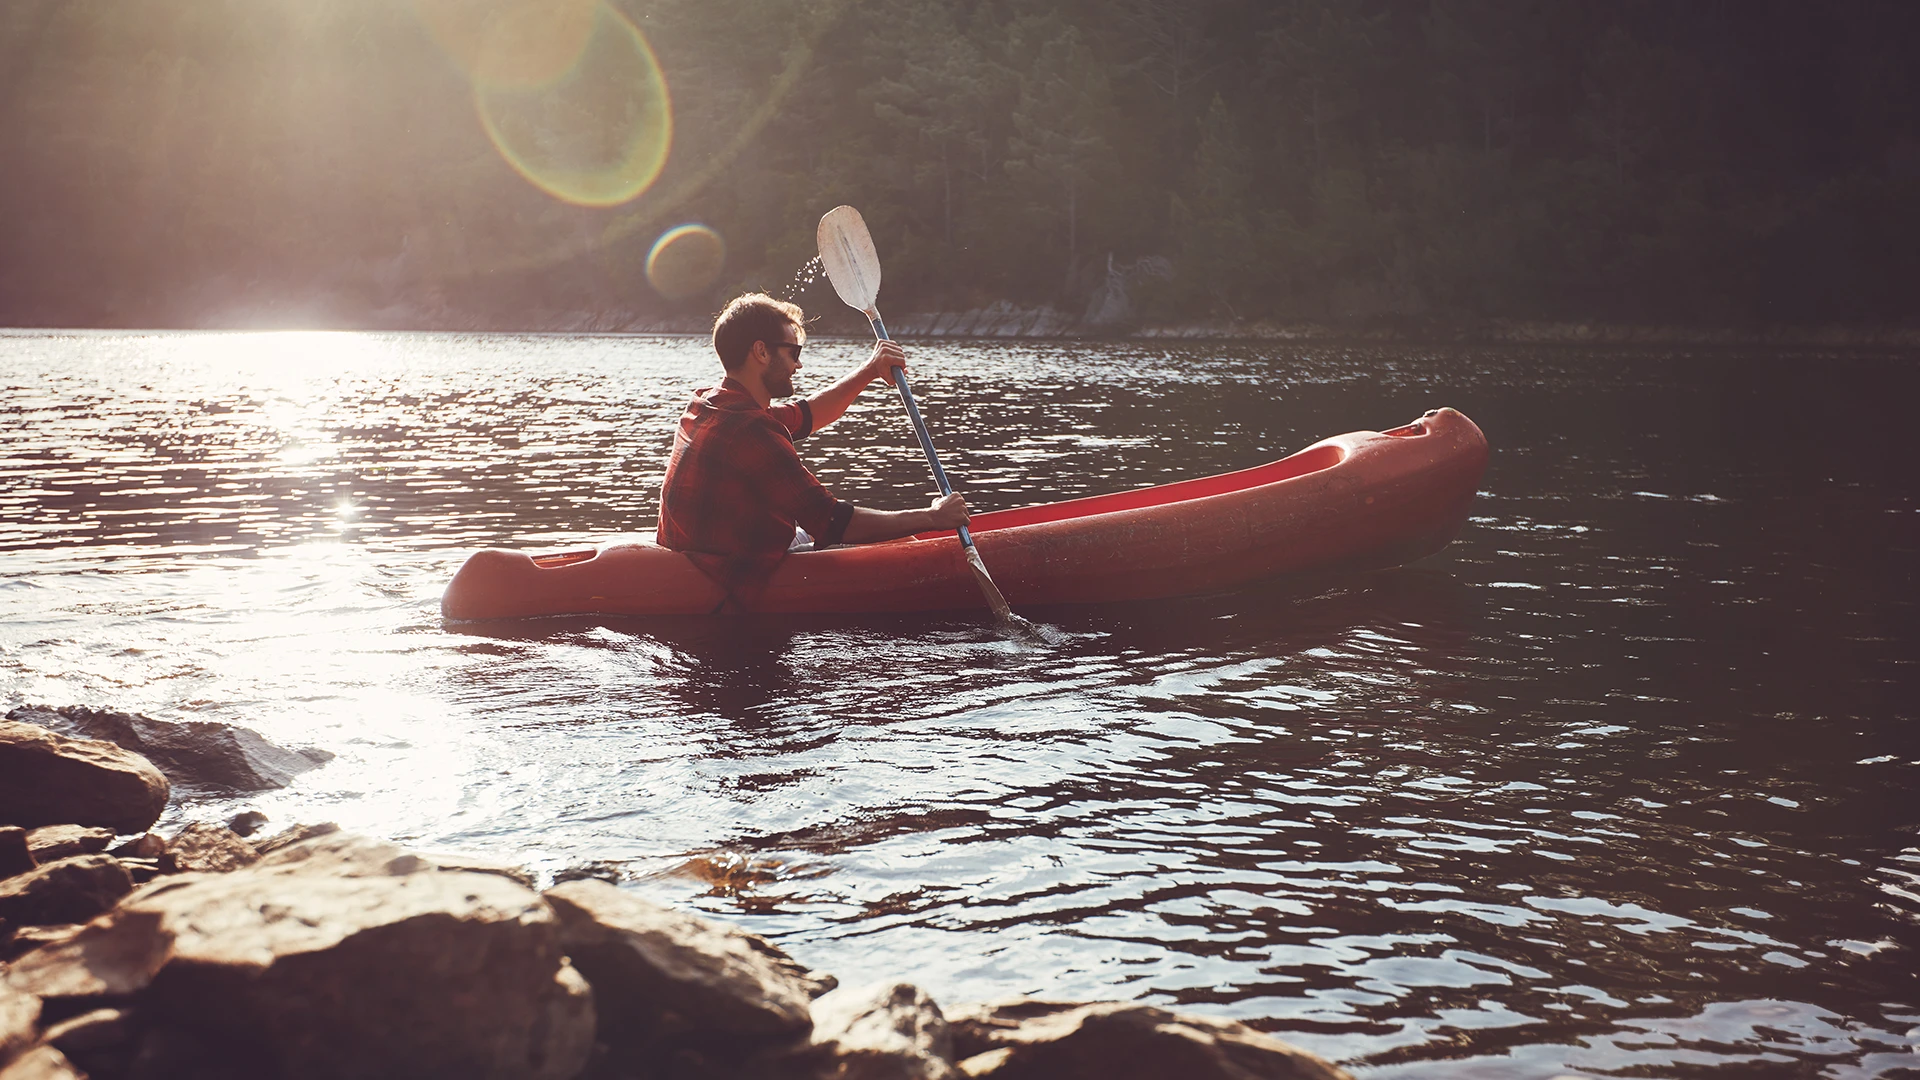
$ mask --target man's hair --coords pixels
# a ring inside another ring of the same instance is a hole
[[[793,303],[777,300],[763,293],[748,293],[734,299],[717,315],[713,326],[712,343],[725,369],[731,373],[743,364],[755,341],[775,342],[782,339],[788,325],[800,330],[804,325],[804,314],[801,308]]]

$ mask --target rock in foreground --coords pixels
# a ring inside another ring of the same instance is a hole
[[[293,751],[277,746],[250,729],[207,721],[171,722],[136,714],[80,707],[21,706],[7,713],[9,720],[34,724],[72,737],[106,741],[148,758],[175,783],[240,791],[257,791],[284,787],[297,775],[331,759],[332,755],[321,750]]]
[[[84,925],[24,927],[14,935],[18,958],[0,965],[0,1080],[91,1077],[95,1080],[295,1080],[446,1077],[557,1080],[957,1080],[961,1077],[1064,1080],[1337,1080],[1347,1073],[1245,1026],[1125,1003],[1077,1005],[1027,1001],[962,1009],[949,1020],[923,990],[903,982],[821,996],[833,980],[813,975],[765,940],[729,925],[666,909],[600,881],[572,881],[540,895],[499,873],[466,871],[380,841],[312,826],[283,833],[285,844],[231,873],[185,872],[159,878]],[[233,854],[241,840],[220,826],[200,826],[172,846]],[[112,855],[70,858],[0,884],[12,887],[63,867],[112,866]]]
[[[767,941],[730,926],[659,907],[602,881],[584,880],[559,885],[545,894],[561,922],[563,948],[595,989],[601,1039],[613,1045],[650,1051],[678,1048],[706,1049],[732,1056],[751,1052],[759,1044],[803,1037],[811,1029],[810,998],[828,988]]]
[[[0,824],[32,828],[54,825],[100,826],[122,833],[140,832],[152,825],[164,809],[171,790],[168,781],[148,760],[108,742],[67,738],[36,724],[0,720]]]
[[[114,857],[106,855],[84,855],[52,862],[20,875],[0,881],[0,918],[15,924],[36,925],[83,922],[110,909],[134,887],[129,871]]]
[[[582,1071],[593,1044],[592,993],[561,955],[553,913],[534,892],[492,875],[429,872],[390,877],[349,878],[243,870],[231,874],[159,880],[126,901],[114,916],[155,916],[157,933],[173,935],[172,952],[141,999],[165,1022],[258,1062],[257,1074],[296,1078],[457,1076],[567,1080]]]
[[[44,944],[11,963],[0,985],[44,1000],[70,1012],[73,1008],[97,999],[121,999],[145,990],[171,953],[173,939],[156,916],[116,912],[115,916],[50,934]]]
[[[250,844],[227,827],[205,823],[186,825],[166,846],[165,851],[171,858],[176,869],[182,871],[222,873],[243,868],[258,861],[259,855]]]
[[[38,865],[79,855],[104,852],[116,836],[111,829],[86,827],[75,825],[54,825],[34,829],[27,836],[27,843],[34,860]]]
[[[809,1075],[845,1080],[950,1080],[960,1075],[952,1065],[953,1051],[948,1025],[938,1005],[922,989],[904,982],[861,993],[839,989],[814,1003],[815,1029],[811,1048],[793,1057],[805,1063]]]
[[[964,1075],[1002,1080],[1055,1080],[1062,1077],[1097,1077],[1108,1080],[1350,1080],[1350,1074],[1305,1051],[1243,1025],[1131,1003],[1072,1004],[1025,1000],[964,1010],[949,1018],[956,1056]]]

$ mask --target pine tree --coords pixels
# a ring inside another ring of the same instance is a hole
[[[1243,313],[1241,298],[1252,294],[1257,285],[1259,256],[1247,200],[1251,182],[1246,151],[1223,99],[1216,94],[1199,124],[1201,136],[1194,158],[1172,199],[1170,219],[1175,232],[1180,259],[1176,271],[1185,285],[1179,292],[1200,295],[1210,307],[1220,307],[1237,317]]]
[[[1046,39],[1021,79],[1019,99],[1012,116],[1016,134],[1009,141],[1008,173],[1034,190],[1042,216],[1057,216],[1066,232],[1065,288],[1070,291],[1076,286],[1083,207],[1094,186],[1109,179],[1114,171],[1114,154],[1105,132],[1119,126],[1106,73],[1076,29],[1068,25]]]
[[[1308,129],[1315,173],[1327,170],[1337,128],[1353,120],[1363,107],[1362,88],[1374,71],[1378,35],[1382,34],[1387,14],[1363,15],[1358,0],[1295,0],[1265,37],[1261,63],[1264,80],[1289,95],[1296,117]]]

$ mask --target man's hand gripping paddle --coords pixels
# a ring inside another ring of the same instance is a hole
[[[881,267],[870,235],[859,212],[850,206],[842,205],[826,213],[819,223],[817,235],[819,254],[827,274],[841,300],[867,317],[878,339],[885,340],[889,337],[875,305],[881,278]],[[943,497],[952,490],[909,388],[903,368],[891,368],[891,376]],[[999,619],[1009,621],[1013,618],[1010,607],[989,574],[975,546],[969,530],[963,525],[957,530],[963,550],[986,601]]]

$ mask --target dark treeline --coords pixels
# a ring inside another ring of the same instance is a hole
[[[382,0],[16,0],[0,10],[0,131],[10,156],[0,188],[0,320],[15,324],[543,325],[568,312],[614,321],[700,313],[740,286],[781,287],[811,254],[813,222],[841,201],[862,207],[886,261],[889,311],[1046,302],[1096,320],[1567,319],[1702,325],[1910,322],[1920,263],[1920,5],[1908,0],[1612,0],[1581,3],[1510,0],[619,0],[650,42],[673,97],[674,142],[661,178],[632,202],[600,209],[566,204],[525,181],[486,137],[468,77],[407,4]],[[726,239],[728,260],[709,287],[672,300],[648,289],[644,257],[662,229],[702,221]]]

